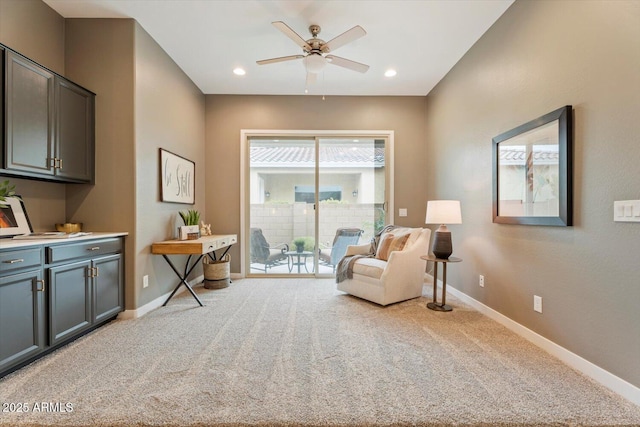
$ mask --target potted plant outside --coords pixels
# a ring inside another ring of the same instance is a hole
[[[296,252],[300,253],[304,251],[312,252],[314,250],[315,242],[314,237],[301,237],[295,238],[291,243],[296,246]]]
[[[296,247],[296,252],[301,253],[304,251],[306,239],[302,237],[300,237],[293,240],[293,243]]]

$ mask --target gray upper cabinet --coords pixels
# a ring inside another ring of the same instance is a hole
[[[6,124],[5,168],[15,171],[32,172],[45,175],[53,175],[55,170],[54,151],[54,124],[53,120],[54,104],[54,75],[50,72],[29,60],[20,56],[11,51],[7,51],[6,60],[6,97],[7,101]]]
[[[94,177],[94,94],[9,49],[5,49],[3,69],[6,77],[4,81],[3,107],[6,112],[6,118],[0,175],[6,175],[63,182],[93,183]]]
[[[0,140],[3,140],[5,135],[4,105],[5,103],[4,89],[5,73],[5,51],[4,47],[0,44]],[[0,160],[3,156],[0,152]]]
[[[60,77],[55,77],[56,121],[56,153],[55,158],[59,160],[55,174],[61,177],[89,182],[93,181],[94,159],[94,146],[93,142],[94,132],[94,94]]]

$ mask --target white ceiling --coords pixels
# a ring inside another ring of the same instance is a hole
[[[268,58],[300,54],[303,50],[270,24],[274,21],[283,21],[305,39],[312,38],[307,29],[312,23],[322,27],[319,38],[328,41],[356,25],[362,26],[368,35],[336,50],[335,55],[370,65],[368,72],[363,74],[329,64],[319,76],[317,83],[309,88],[310,94],[343,95],[426,95],[511,4],[514,0],[416,0],[408,1],[356,0],[340,1],[298,0],[292,1],[256,0],[43,0],[65,18],[135,18],[205,94],[242,94],[295,95],[304,94],[306,73],[301,60],[258,66],[255,61]],[[235,67],[243,67],[247,73],[240,78],[231,72]],[[383,74],[389,67],[397,70],[397,77],[387,78]]]

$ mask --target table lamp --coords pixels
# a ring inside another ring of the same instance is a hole
[[[452,254],[452,245],[451,234],[446,225],[447,224],[462,224],[461,216],[460,201],[454,200],[436,200],[434,201],[428,201],[425,222],[427,224],[440,224],[440,227],[436,230],[434,238],[432,252],[437,258],[446,259]]]

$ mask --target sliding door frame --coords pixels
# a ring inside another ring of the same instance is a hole
[[[386,196],[387,201],[389,223],[394,223],[394,130],[313,130],[241,129],[240,142],[240,219],[241,227],[240,232],[241,276],[246,278],[249,266],[246,261],[247,251],[250,246],[249,225],[250,191],[249,186],[250,184],[248,174],[250,170],[249,143],[250,138],[265,137],[316,138],[316,145],[319,138],[339,138],[343,137],[382,138],[386,139],[385,156],[385,185],[388,189]],[[316,234],[318,233],[318,221],[315,220]],[[317,186],[318,171],[316,167],[316,184]],[[318,154],[316,152],[316,163]],[[313,214],[317,215],[317,211]]]

